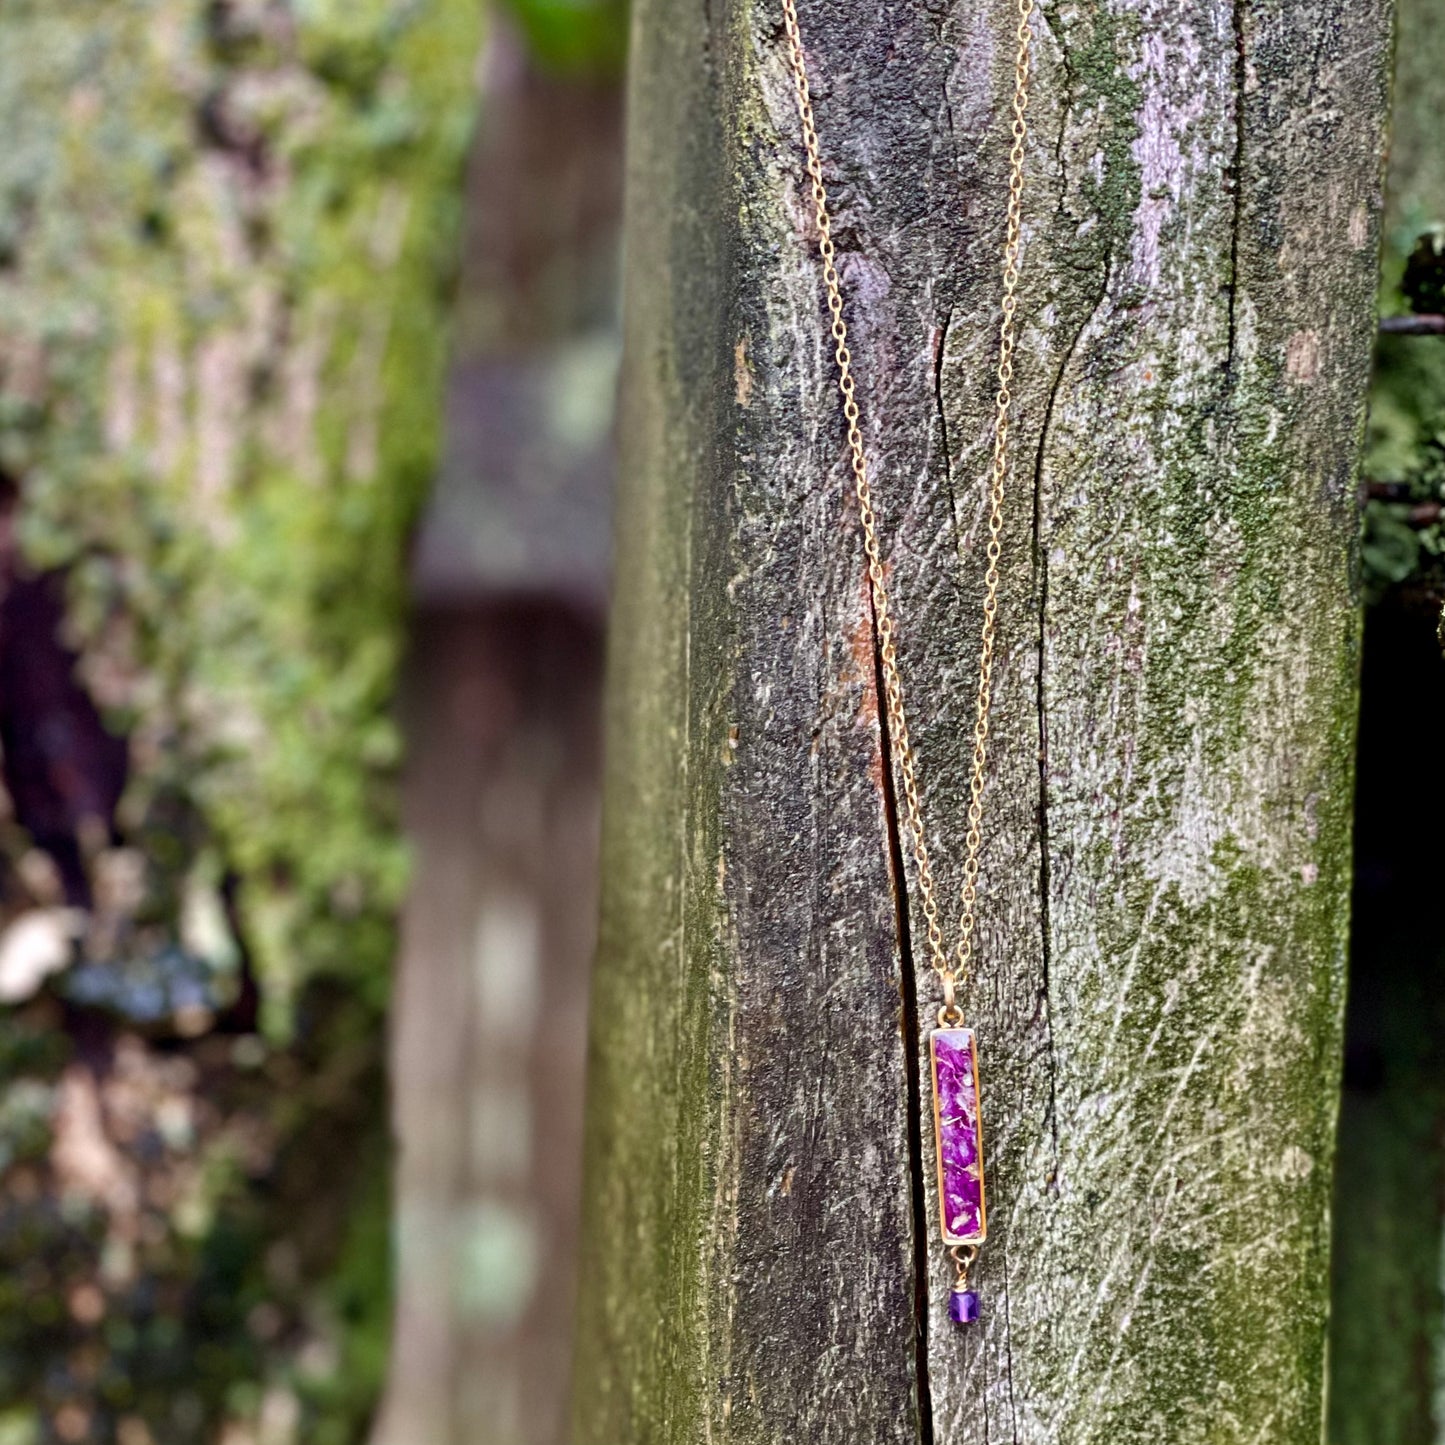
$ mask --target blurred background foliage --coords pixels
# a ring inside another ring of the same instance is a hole
[[[1445,57],[1436,10],[1430,0],[1398,0],[1395,90],[1381,264],[1381,333],[1377,344],[1362,472],[1363,503],[1362,570],[1368,602],[1411,597],[1425,607],[1445,599],[1445,533],[1441,527],[1445,502],[1445,336],[1390,328],[1445,326],[1445,151],[1439,146],[1437,120],[1445,95],[1440,66]]]
[[[345,1442],[368,1439],[392,1350],[393,1188],[385,1050],[397,921],[410,871],[401,833],[399,679],[410,626],[409,542],[442,459],[453,316],[498,314],[506,274],[471,270],[458,296],[463,215],[504,230],[516,196],[475,194],[467,159],[487,136],[495,54],[571,85],[617,90],[626,20],[617,4],[520,0],[490,14],[482,0],[10,0],[0,6],[0,598],[0,1445]]]
[[[1344,1078],[1336,1177],[1329,1439],[1332,1445],[1433,1445],[1445,1436],[1445,1086],[1445,922],[1434,902],[1440,871],[1440,818],[1445,809],[1445,778],[1425,744],[1445,710],[1445,670],[1436,633],[1445,585],[1445,270],[1445,148],[1440,144],[1439,118],[1445,111],[1445,34],[1435,0],[1398,0],[1394,99],[1383,234],[1379,335],[1370,395],[1361,488],[1364,507],[1361,556],[1366,607],[1357,767],[1355,872]]]
[[[1378,340],[1363,469],[1366,498],[1362,555],[1368,598],[1378,601],[1390,587],[1407,585],[1445,596],[1445,526],[1445,336],[1384,331]],[[1387,324],[1445,317],[1445,226],[1418,210],[1400,220],[1388,237],[1383,275],[1382,312]]]
[[[596,78],[621,77],[626,55],[626,6],[623,0],[505,0],[508,9],[519,25],[530,54],[541,68],[566,75]]]

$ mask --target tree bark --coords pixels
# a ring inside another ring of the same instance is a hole
[[[611,677],[601,956],[596,981],[578,1421],[580,1441],[1318,1441],[1323,1407],[1330,1192],[1347,911],[1357,653],[1355,477],[1373,320],[1388,52],[1385,0],[1266,5],[1047,4],[1037,11],[1015,454],[1007,505],[995,719],[985,814],[980,969],[963,1002],[980,1035],[992,1226],[976,1275],[987,1315],[964,1333],[947,1322],[923,1057],[937,999],[925,961],[877,695],[877,656],[831,370],[798,133],[777,12],[745,0],[694,7],[640,0],[634,22],[619,578]],[[956,896],[968,773],[1006,166],[1012,6],[977,0],[929,8],[825,0],[802,8],[865,421],[901,630],[900,654],[939,883]]]
[[[402,635],[406,532],[436,460],[445,354],[444,302],[471,112],[480,12],[473,0],[303,5],[277,0],[95,0],[41,7],[21,2],[0,7],[0,476],[7,504],[0,648],[6,793],[0,837],[0,1041],[0,1435],[29,1442],[351,1441],[362,1437],[380,1382],[387,1326],[389,1154],[382,1069],[387,981],[406,866],[395,813],[396,731],[387,714]],[[18,604],[41,588],[54,604],[43,616]]]

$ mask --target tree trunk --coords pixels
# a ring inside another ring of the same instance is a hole
[[[490,24],[480,91],[485,124],[472,158],[449,394],[446,453],[413,550],[413,609],[405,699],[408,745],[404,805],[418,869],[403,917],[392,1031],[394,1114],[399,1135],[397,1324],[385,1402],[371,1445],[565,1445],[577,1256],[588,984],[596,944],[601,692],[617,365],[616,260],[621,204],[621,75],[611,64],[624,24],[599,30],[589,64],[555,72],[502,15]]]
[[[935,1010],[878,703],[876,646],[848,482],[779,15],[744,1],[694,7],[640,0],[634,25],[620,548],[610,693],[602,939],[596,989],[577,1435],[590,1445],[663,1441],[1318,1441],[1322,1421],[1330,1193],[1347,912],[1357,655],[1355,474],[1373,322],[1389,28],[1385,0],[1262,5],[1049,4],[1037,11],[1015,460],[1007,505],[996,708],[985,815],[980,969],[963,1002],[980,1035],[992,1226],[976,1275],[986,1319],[962,1333],[947,1322],[924,1069],[925,1036]],[[956,896],[969,757],[1011,74],[1011,5],[973,0],[936,9],[826,0],[802,7],[862,401],[901,630],[900,654],[940,886]]]
[[[387,716],[401,636],[406,530],[435,463],[445,346],[443,319],[481,15],[475,0],[387,0],[344,6],[260,0],[84,0],[0,6],[0,462],[8,501],[0,669],[6,788],[0,984],[10,1009],[0,1018],[1,1432],[7,1440],[340,1442],[360,1438],[379,1385],[387,1323],[387,1152],[382,1014],[405,864],[395,819],[396,730]]]
[[[374,1445],[564,1445],[568,1438],[566,1394],[578,1229],[587,978],[595,942],[600,628],[594,618],[568,615],[553,603],[515,603],[422,613],[410,669],[411,751],[408,822],[419,853],[418,879],[405,915],[393,1049],[397,1129],[405,1144],[398,1168],[399,1278],[395,1343]]]

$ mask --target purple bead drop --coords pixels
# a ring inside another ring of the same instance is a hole
[[[978,1320],[980,1312],[978,1294],[970,1290],[956,1290],[951,1293],[949,1307],[949,1316],[952,1321],[959,1324],[969,1323]]]

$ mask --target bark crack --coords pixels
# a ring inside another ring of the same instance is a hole
[[[869,606],[873,636],[874,684],[877,696],[886,835],[892,877],[900,966],[904,1056],[907,1087],[907,1119],[909,1178],[913,1228],[915,1335],[915,1358],[919,1445],[935,1445],[928,1357],[930,1267],[923,1148],[923,1115],[918,998],[908,911],[908,897],[903,838],[892,764],[892,746],[884,700],[885,688],[876,614],[870,593]]]
[[[1245,142],[1245,104],[1247,65],[1244,7],[1245,0],[1234,0],[1232,15],[1235,55],[1234,67],[1235,123],[1234,153],[1227,174],[1230,178],[1233,205],[1231,223],[1225,374],[1227,380],[1233,376],[1237,335],[1237,303],[1239,280],[1239,258],[1242,224],[1243,192],[1243,161]]]
[[[957,499],[953,482],[951,450],[943,389],[943,374],[947,340],[954,310],[950,304],[945,311],[940,329],[934,361],[934,394],[939,424],[944,463],[944,481],[950,504],[950,517],[953,529],[955,550],[961,552],[962,542],[959,526]]]
[[[1006,1247],[1001,1253],[1004,1282],[1003,1296],[1005,1321],[1004,1340],[1007,1383],[1010,1411],[1010,1437],[1013,1445],[1018,1445],[1018,1414],[1015,1402],[1013,1379],[1012,1352],[1012,1336],[1010,1302],[1010,1289],[1008,1263],[1008,1251]]]
[[[1107,253],[1098,293],[1068,343],[1048,390],[1035,457],[1033,481],[1034,563],[1037,577],[1039,616],[1036,665],[1036,709],[1039,734],[1039,786],[1037,815],[1040,852],[1039,868],[1041,988],[1040,1003],[1047,1043],[1049,1092],[1048,1121],[1053,1147],[1048,1183],[1051,1190],[1055,1186],[1060,1156],[1057,1102],[1057,1071],[1051,1010],[1051,925],[1050,912],[1051,882],[1048,803],[1048,724],[1045,683],[1048,597],[1048,558],[1043,535],[1043,475],[1048,437],[1057,399],[1078,346],[1106,298],[1112,274],[1112,253]]]

